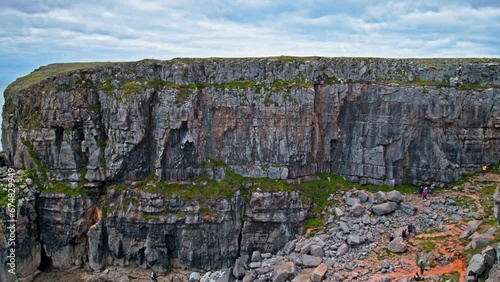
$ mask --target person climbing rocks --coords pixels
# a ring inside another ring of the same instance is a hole
[[[425,275],[424,274],[424,264],[422,260],[420,260],[419,264],[421,276]]]
[[[407,231],[405,230],[402,231],[402,237],[404,241],[407,237]]]
[[[425,199],[426,201],[427,197],[428,190],[426,186],[422,192],[422,197],[424,201]]]
[[[422,279],[421,275],[420,277],[418,273],[419,272],[416,272],[414,278],[413,276],[413,281],[421,281]]]
[[[409,223],[407,227],[408,231],[408,237],[410,237],[410,236],[413,232],[413,226],[410,224]]]
[[[394,240],[394,236],[391,232],[389,239],[389,243],[390,242]]]
[[[157,282],[157,274],[153,271],[151,274],[151,282]]]

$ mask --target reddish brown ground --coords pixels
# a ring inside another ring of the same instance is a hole
[[[447,225],[449,231],[427,234],[420,234],[411,237],[408,241],[408,251],[401,255],[394,255],[394,257],[386,260],[398,266],[395,272],[388,274],[376,274],[371,277],[369,281],[379,281],[383,277],[394,277],[396,282],[398,278],[407,277],[413,277],[417,271],[420,275],[420,270],[417,264],[417,254],[419,251],[418,246],[420,242],[432,240],[437,244],[433,254],[445,255],[453,258],[453,261],[446,264],[442,264],[435,259],[435,265],[428,267],[424,272],[424,277],[436,275],[449,275],[453,272],[457,272],[461,275],[459,282],[464,282],[467,269],[467,262],[464,254],[464,250],[468,242],[464,240],[460,240],[460,236],[467,226],[465,222],[454,225]],[[468,188],[473,185],[481,189],[481,182],[495,182],[500,183],[500,174],[488,173],[485,175],[480,175],[475,178],[469,183],[464,184],[465,194],[475,200],[476,205],[480,213],[485,214],[480,201],[479,193],[469,193]],[[383,263],[377,256],[375,251],[368,260],[369,265],[379,266]],[[421,211],[423,207],[423,202],[417,198],[413,202]],[[462,193],[450,191],[436,196],[449,196]],[[400,262],[402,259],[409,268],[408,270],[402,270]],[[384,244],[379,244],[385,246],[385,241]]]

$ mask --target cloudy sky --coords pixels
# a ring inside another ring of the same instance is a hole
[[[286,55],[404,57],[500,57],[500,0],[418,1],[354,0],[348,1],[328,0],[177,0],[0,0],[0,91],[17,77],[25,75],[40,66],[55,62],[96,61],[132,61],[146,58],[169,59],[176,57],[237,57]]]

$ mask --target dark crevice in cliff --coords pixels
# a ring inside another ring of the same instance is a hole
[[[39,206],[39,200],[38,196],[37,196],[34,202],[35,202],[35,208],[34,208],[37,214],[36,218],[34,223],[37,229],[38,238],[36,239],[39,241],[41,248],[40,246],[41,252],[41,259],[40,264],[38,268],[40,271],[47,272],[51,270],[52,266],[52,259],[47,254],[44,247],[45,243],[42,240],[42,232],[40,220],[41,216]]]
[[[239,258],[242,254],[241,253],[242,246],[243,232],[245,220],[245,216],[246,212],[245,209],[246,207],[244,203],[241,208],[241,223],[238,236],[238,244],[237,255]]]

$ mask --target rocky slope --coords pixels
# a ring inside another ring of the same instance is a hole
[[[279,179],[296,178],[320,172],[335,172],[362,183],[397,184],[449,183],[458,179],[461,173],[479,169],[481,164],[500,162],[500,68],[498,59],[426,59],[404,60],[365,58],[299,58],[279,57],[246,59],[176,59],[169,61],[147,60],[131,63],[56,64],[43,67],[11,84],[5,92],[2,144],[10,163],[16,167],[49,167],[60,181],[77,183],[83,179],[97,185],[112,181],[139,180],[153,173],[162,179],[181,180],[197,177],[224,178],[224,171],[205,166],[209,161],[224,162],[241,175]]]

